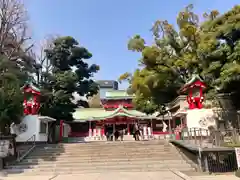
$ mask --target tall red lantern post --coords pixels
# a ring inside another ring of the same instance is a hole
[[[204,100],[203,91],[206,87],[206,86],[202,79],[197,75],[194,75],[192,79],[183,86],[180,90],[181,93],[187,93],[187,101],[189,105],[189,109],[202,109],[203,105],[204,104],[202,104]]]

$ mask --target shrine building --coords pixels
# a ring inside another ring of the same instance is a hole
[[[170,117],[159,117],[152,115],[148,115],[139,111],[135,110],[132,103],[133,95],[129,95],[125,90],[113,90],[106,92],[104,99],[101,99],[102,108],[81,108],[77,109],[73,116],[75,120],[69,123],[71,130],[67,137],[77,137],[95,139],[102,139],[105,135],[106,128],[111,128],[114,130],[127,129],[127,135],[132,137],[133,126],[135,122],[139,123],[143,128],[143,134],[148,138],[163,134],[168,134],[169,130],[168,125],[170,121]]]

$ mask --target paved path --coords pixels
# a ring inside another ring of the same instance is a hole
[[[86,180],[135,180],[181,180],[183,179],[179,177],[173,173],[169,171],[165,171],[167,172],[116,172],[112,173],[108,172],[99,174],[100,173],[90,174],[83,174],[75,175],[77,174],[68,175],[48,176],[24,176],[4,177],[0,178],[0,180],[51,180],[81,180],[79,179]]]
[[[167,171],[163,172],[122,172],[106,173],[86,174],[61,175],[55,176],[54,175],[48,176],[24,176],[4,177],[0,177],[0,180],[81,180],[79,179],[88,180],[139,180],[238,180],[240,179],[234,176],[235,175],[231,175],[203,176],[194,176],[190,177],[188,176],[184,176],[180,177],[181,174],[170,172],[172,171]]]
[[[192,179],[193,180],[239,180],[240,178],[235,177],[237,176],[231,175],[215,175],[217,176],[211,175],[212,176],[208,175],[210,176],[200,176],[192,177],[188,180]]]

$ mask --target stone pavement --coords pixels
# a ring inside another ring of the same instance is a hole
[[[238,178],[234,175],[214,175],[216,176],[212,175],[208,175],[210,176],[198,176],[192,177],[188,180],[192,179],[193,180],[240,180],[240,178]]]
[[[213,176],[215,175],[203,176],[194,176],[190,177],[183,174],[176,172],[166,171],[163,171],[159,172],[123,172],[105,173],[83,174],[78,174],[60,175],[38,176],[21,176],[4,177],[0,177],[0,180],[67,180],[80,180],[78,179],[88,180],[136,180],[134,179],[141,180],[227,180],[239,180],[239,178],[238,178],[233,175],[219,175]]]
[[[53,176],[55,175],[49,176],[24,176],[4,177],[0,177],[0,180],[67,180],[81,180],[79,179],[86,180],[133,180],[137,179],[138,180],[181,180],[183,179],[179,177],[173,173],[169,171],[162,171],[160,172],[108,172],[104,173],[84,174],[75,174],[63,175]]]

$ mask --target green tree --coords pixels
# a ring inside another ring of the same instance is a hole
[[[177,92],[184,83],[195,73],[201,73],[201,66],[197,51],[200,40],[200,32],[198,16],[193,11],[193,6],[189,5],[184,10],[180,12],[177,18],[178,31],[167,21],[161,21],[159,20],[155,22],[151,30],[154,38],[154,45],[147,45],[144,39],[143,40],[139,34],[130,39],[128,45],[128,49],[134,51],[139,52],[143,55],[139,61],[141,68],[136,70],[132,77],[130,82],[132,91],[136,94],[136,108],[148,113],[153,112],[156,110],[161,110],[161,105],[172,100],[179,95]],[[120,79],[128,79],[121,75]]]
[[[92,55],[86,48],[79,46],[77,41],[73,38],[68,36],[66,37],[60,37],[54,40],[53,44],[50,48],[45,50],[46,54],[46,58],[50,61],[51,67],[51,71],[44,73],[44,69],[43,72],[44,77],[40,82],[42,89],[42,105],[40,109],[41,114],[49,116],[57,119],[58,120],[64,120],[69,121],[73,120],[72,114],[78,106],[86,103],[81,100],[79,100],[77,104],[73,102],[73,93],[76,92],[81,96],[92,96],[98,92],[98,85],[90,78],[99,70],[99,66],[94,64],[90,66],[84,61],[92,57]]]
[[[240,90],[239,86],[240,80],[240,21],[239,17],[240,15],[240,5],[237,5],[227,12],[221,15],[215,10],[207,14],[207,13],[204,14],[206,21],[202,24],[201,29],[201,42],[198,49],[201,56],[202,63],[203,69],[202,74],[205,78],[209,87],[211,88],[211,94],[215,94],[216,92],[231,93],[233,94],[233,102],[238,110],[240,107],[240,103],[237,101],[240,97]]]
[[[0,62],[0,128],[2,133],[6,134],[10,133],[7,130],[9,126],[10,126],[12,122],[17,123],[19,123],[21,118],[22,118],[23,112],[23,94],[20,88],[21,80],[20,82],[19,77],[21,77],[21,73],[14,62],[9,61],[6,57],[2,56],[1,55]]]
[[[128,43],[129,50],[139,52],[143,55],[140,61],[142,68],[137,70],[131,78],[130,87],[136,95],[136,100],[139,99],[139,107],[148,102],[153,102],[153,106],[157,108],[154,104],[162,104],[171,101],[178,95],[177,92],[183,84],[189,80],[193,74],[199,74],[206,83],[208,87],[207,92],[207,97],[212,97],[221,92],[234,94],[235,105],[238,109],[240,105],[236,100],[240,98],[239,78],[240,68],[240,22],[239,18],[240,12],[240,5],[236,6],[232,9],[222,15],[216,10],[204,14],[204,22],[199,23],[199,17],[194,13],[192,4],[178,14],[177,21],[179,32],[166,21],[156,21],[152,29],[155,44],[148,46],[143,38],[139,35],[134,36]],[[123,75],[119,79],[128,79],[128,77]],[[148,109],[143,111],[148,111]]]
[[[1,13],[0,22],[0,85],[0,122],[1,132],[5,133],[9,133],[6,127],[9,127],[12,122],[19,123],[23,115],[23,94],[21,88],[27,81],[32,79],[35,71],[35,61],[29,54],[32,47],[32,43],[26,42],[31,39],[27,34],[28,21],[27,16],[27,12],[25,8],[24,9],[24,4],[17,0],[0,0],[0,15]]]
[[[156,21],[152,28],[154,43],[153,45],[147,45],[144,39],[137,35],[130,39],[128,46],[129,50],[139,52],[143,55],[139,61],[142,68],[137,70],[130,81],[131,87],[136,94],[136,99],[140,99],[149,102],[150,96],[154,104],[159,104],[169,102],[178,96],[177,92],[183,84],[189,80],[193,74],[199,74],[208,86],[207,96],[212,97],[217,93],[221,92],[234,93],[235,97],[240,97],[240,90],[238,85],[239,81],[240,66],[239,63],[240,56],[239,52],[240,24],[239,22],[240,6],[236,6],[232,9],[222,15],[216,10],[204,14],[204,21],[199,24],[199,17],[194,13],[192,5],[188,5],[183,11],[179,12],[177,19],[177,28],[175,28],[166,21]],[[147,86],[150,91],[145,91]],[[128,79],[122,76],[121,79]],[[138,80],[145,77],[145,80]],[[236,102],[237,107],[240,107],[240,102],[238,106]],[[139,102],[140,106],[143,104]]]

